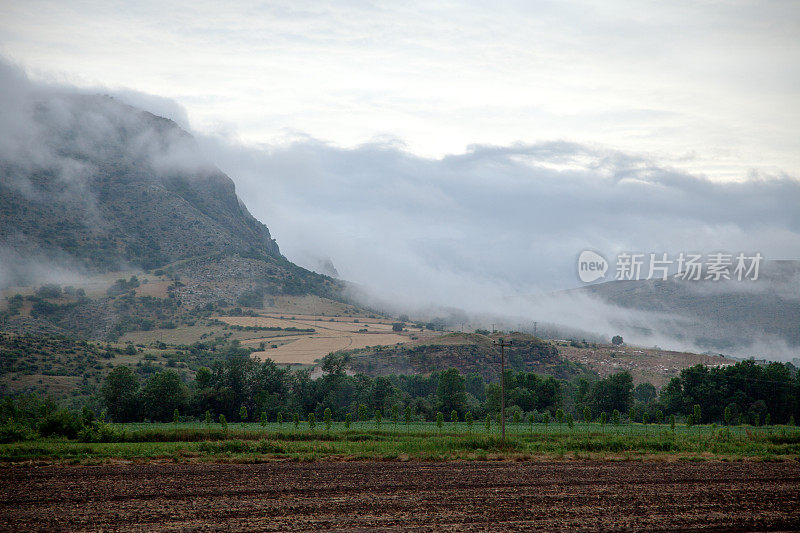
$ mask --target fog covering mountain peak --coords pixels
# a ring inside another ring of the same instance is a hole
[[[125,105],[110,96],[87,94],[33,84],[20,72],[7,65],[0,65],[0,79],[5,97],[0,104],[0,246],[0,284],[33,282],[39,273],[61,269],[115,270],[127,265],[152,268],[183,258],[220,253],[239,253],[277,256],[281,254],[267,227],[254,218],[237,195],[233,181],[204,158],[193,137],[171,120]]]

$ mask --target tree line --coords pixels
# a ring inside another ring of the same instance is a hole
[[[173,421],[176,411],[184,418],[206,419],[210,415],[216,420],[221,414],[229,421],[247,421],[289,419],[297,415],[305,420],[311,413],[318,421],[327,416],[343,421],[348,414],[358,419],[363,412],[390,417],[392,412],[408,412],[417,420],[435,420],[438,413],[456,414],[463,421],[469,412],[474,419],[497,415],[500,409],[500,385],[495,382],[486,382],[479,373],[462,375],[456,368],[427,375],[393,375],[373,378],[363,374],[349,375],[347,355],[331,354],[322,359],[323,375],[315,380],[307,370],[293,371],[276,365],[271,361],[260,362],[245,356],[232,356],[199,369],[192,380],[184,382],[176,371],[170,369],[156,373],[144,380],[127,367],[117,367],[107,377],[101,389],[102,403],[109,418],[118,422],[141,421]],[[622,372],[594,381],[582,379],[575,383],[527,372],[505,371],[506,415],[515,419],[566,413],[580,421],[627,417],[630,421],[661,422],[669,415],[684,417],[694,414],[697,405],[701,414],[694,422],[788,423],[799,415],[800,382],[794,367],[777,363],[761,366],[747,361],[723,368],[693,367],[684,370],[667,385],[658,396],[654,387],[647,382],[634,387],[630,373]]]

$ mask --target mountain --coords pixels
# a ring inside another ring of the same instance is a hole
[[[614,281],[582,287],[571,292],[590,296],[612,306],[636,313],[622,313],[613,321],[623,336],[627,334],[643,345],[648,337],[657,340],[670,338],[701,350],[709,350],[742,355],[769,356],[781,350],[796,353],[800,345],[800,261],[764,261],[758,281],[688,281],[673,277],[662,280]]]
[[[62,258],[93,271],[119,270],[128,264],[148,269],[186,258],[221,253],[235,253],[279,257],[280,252],[267,227],[253,217],[237,196],[232,180],[204,160],[192,137],[171,121],[125,105],[109,97],[84,95],[57,95],[33,103],[27,128],[32,132],[27,158],[0,159],[0,243],[19,252]],[[25,276],[27,268],[16,274]]]
[[[282,256],[267,227],[251,215],[237,194],[232,180],[206,160],[194,139],[174,122],[103,96],[42,92],[21,101],[10,142],[0,142],[0,290],[12,286],[41,286],[44,282],[76,279],[100,282],[103,272],[145,273],[162,288],[148,289],[157,299],[142,298],[137,279],[109,281],[91,298],[56,292],[55,296],[27,295],[30,307],[0,303],[0,330],[67,334],[87,338],[113,338],[133,329],[192,320],[185,314],[201,308],[262,307],[266,297],[283,294],[340,297],[344,283],[299,267]]]

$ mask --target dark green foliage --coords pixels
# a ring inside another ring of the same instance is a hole
[[[156,421],[171,421],[174,410],[184,410],[188,403],[188,390],[178,374],[171,369],[157,373],[147,380],[142,391],[142,400],[145,417]]]
[[[139,378],[129,367],[121,366],[115,368],[106,378],[101,389],[104,404],[111,419],[117,422],[126,422],[138,420],[140,413]]]
[[[66,410],[59,410],[51,413],[40,422],[38,428],[38,433],[44,437],[51,436],[61,436],[73,439],[77,438],[78,434],[83,427],[82,419],[77,415]]]
[[[768,411],[777,423],[786,423],[790,417],[800,415],[800,384],[796,370],[789,365],[780,363],[757,364],[753,361],[743,361],[730,366],[718,367],[695,366],[683,370],[678,377],[673,378],[662,390],[660,400],[666,412],[680,415],[691,412],[695,403],[701,407],[702,419],[696,423],[705,422],[724,421],[726,407],[731,409],[731,417],[734,422],[742,412],[752,419],[756,413],[763,419]]]

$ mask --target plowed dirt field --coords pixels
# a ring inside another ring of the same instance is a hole
[[[256,464],[159,464],[88,466],[14,466],[0,468],[0,530],[281,530],[304,531],[336,529],[497,530],[535,529],[590,530],[602,529],[663,530],[795,530],[800,528],[800,466],[795,463],[560,462],[550,463],[480,462],[346,462]]]

